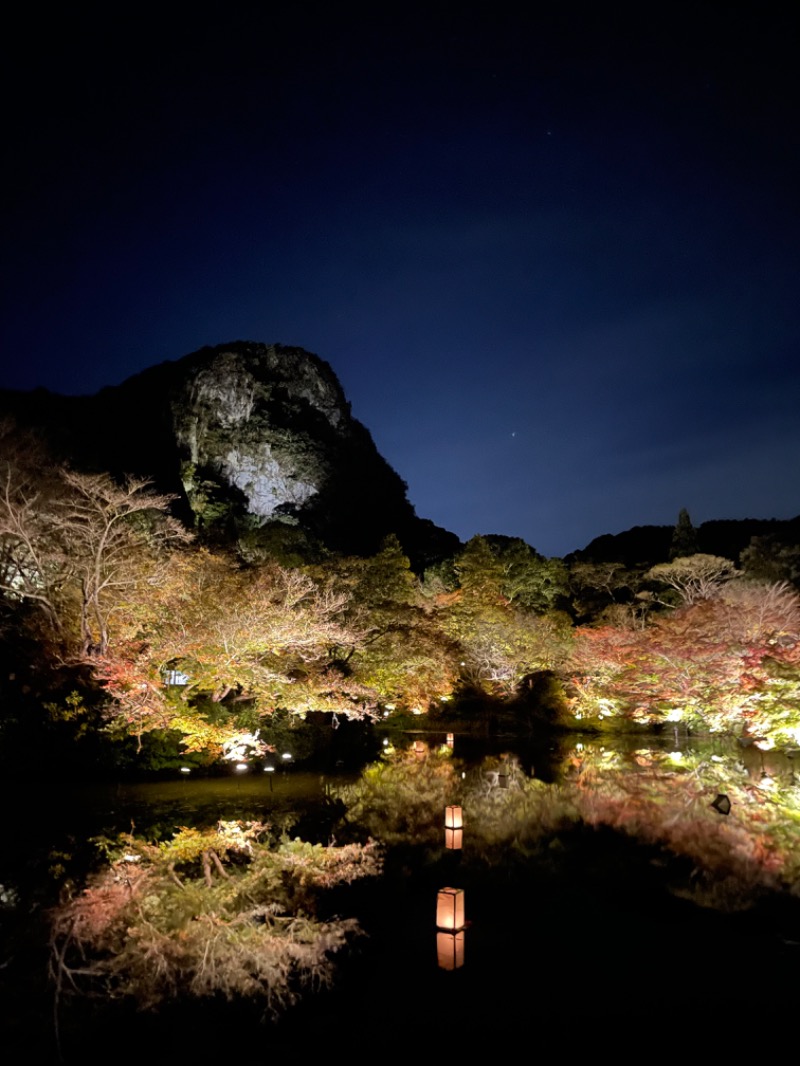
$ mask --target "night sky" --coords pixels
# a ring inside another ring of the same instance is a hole
[[[265,3],[186,8],[84,4],[19,16],[3,35],[4,135],[2,387],[86,394],[206,345],[241,339],[303,346],[329,362],[381,452],[407,482],[415,510],[466,539],[478,532],[521,536],[546,555],[565,555],[598,535],[648,523],[672,524],[685,506],[696,525],[709,518],[788,518],[800,513],[800,302],[798,298],[800,170],[798,15],[764,3],[742,14],[727,5],[554,3],[521,17],[504,4],[454,5],[442,15],[423,5],[376,5],[368,15],[347,4],[294,4],[290,14],[273,15]]]

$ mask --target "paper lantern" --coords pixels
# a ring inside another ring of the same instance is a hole
[[[463,827],[462,807],[455,805],[445,807],[445,827],[453,829],[459,829]]]
[[[452,749],[454,746],[454,733],[447,733],[446,738],[446,746]]]
[[[465,907],[464,890],[456,888],[446,887],[438,891],[437,904],[437,917],[436,921],[437,927],[442,930],[455,931],[462,929],[465,923]]]
[[[447,971],[453,971],[464,965],[464,945],[465,935],[463,930],[454,933],[437,932],[437,957],[439,967]]]
[[[459,828],[457,829],[449,827],[445,829],[445,847],[449,850],[460,850],[463,846],[463,829]]]

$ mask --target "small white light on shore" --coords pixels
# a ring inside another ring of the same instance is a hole
[[[389,741],[388,738],[384,738],[382,742],[382,745],[385,747],[389,745]]]
[[[290,760],[293,758],[292,757],[291,753],[283,753],[281,757],[282,757],[283,760]]]
[[[236,764],[235,768],[237,772],[245,772],[248,768],[247,764],[242,762]]]
[[[189,774],[191,773],[191,769],[189,767],[185,766],[181,766],[179,771],[183,774]]]
[[[265,765],[264,768],[264,772],[268,773],[272,773],[275,771],[275,767],[272,765]]]

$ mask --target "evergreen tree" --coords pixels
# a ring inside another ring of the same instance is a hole
[[[687,509],[682,508],[679,513],[678,519],[673,531],[669,555],[670,562],[679,558],[697,554],[699,550],[696,530],[693,526]]]

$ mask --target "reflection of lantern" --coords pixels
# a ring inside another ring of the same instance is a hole
[[[445,845],[447,850],[460,850],[463,846],[463,829],[459,828],[458,829],[446,827],[445,832]]]
[[[464,890],[455,888],[447,887],[438,891],[437,906],[437,916],[436,923],[438,928],[444,930],[457,931],[463,928],[465,921],[465,907]]]
[[[462,807],[455,805],[445,807],[445,827],[453,829],[458,829],[463,828]]]
[[[447,733],[446,738],[446,745],[450,748],[454,748],[454,733]]]
[[[464,943],[465,935],[463,930],[453,933],[437,931],[437,952],[438,964],[440,968],[450,971],[460,968],[464,963]]]

